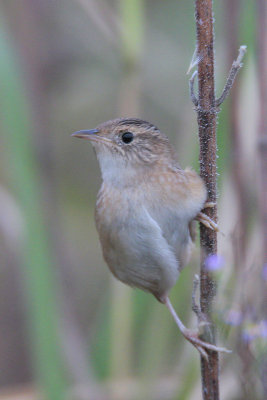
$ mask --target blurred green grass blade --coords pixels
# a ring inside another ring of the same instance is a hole
[[[217,146],[218,150],[217,153],[217,157],[218,187],[220,188],[222,187],[223,181],[225,175],[229,170],[231,164],[230,161],[230,157],[231,153],[230,148],[230,137],[229,114],[229,109],[230,105],[229,102],[226,104],[224,104],[218,117],[217,136]]]
[[[119,379],[131,376],[132,372],[132,326],[133,322],[132,313],[132,300],[133,296],[132,289],[112,278],[111,289],[111,333],[111,344],[112,342],[110,357],[110,374],[113,379]]]
[[[248,50],[245,58],[255,56],[255,43],[257,22],[256,19],[256,2],[250,1],[251,0],[246,0],[242,2],[240,21],[239,24],[239,32],[238,36],[240,45],[246,45],[248,48]]]
[[[25,89],[20,65],[5,31],[1,19],[0,44],[1,57],[0,64],[0,78],[1,92],[0,96],[1,108],[1,126],[4,142],[5,159],[9,176],[23,214],[25,223],[25,233],[22,256],[23,274],[25,279],[29,306],[29,317],[31,325],[31,340],[33,341],[34,357],[37,378],[47,399],[52,400],[63,399],[66,385],[63,363],[60,353],[60,339],[58,333],[58,313],[56,302],[53,268],[41,206],[41,190],[37,164],[34,158],[32,142],[33,129],[29,109],[30,108],[28,94]]]
[[[120,54],[122,62],[122,69],[121,90],[119,93],[118,102],[119,114],[134,115],[139,108],[140,93],[137,81],[138,72],[136,67],[139,63],[142,50],[144,20],[143,16],[144,0],[120,0],[118,4],[118,10],[121,26],[120,39],[121,43],[120,50]],[[132,308],[134,295],[132,290],[122,284],[111,280],[111,297],[110,301],[111,305],[110,312],[111,316],[110,321],[110,372],[111,378],[116,379],[124,377],[128,377],[132,375],[132,362],[133,350],[132,346],[133,338],[133,323]]]
[[[124,61],[131,66],[133,64],[139,59],[143,46],[144,30],[144,0],[119,0],[119,13],[121,17],[122,30],[121,34],[122,46],[121,50]]]
[[[174,397],[176,398],[174,399],[181,400],[190,400],[192,397],[192,393],[195,388],[200,376],[199,367],[197,363],[195,357],[194,359],[190,359],[186,366],[184,368],[185,372],[181,380],[181,385],[179,388],[178,395]]]
[[[179,351],[182,352],[182,347],[184,344],[184,340],[170,313],[165,306],[159,304],[152,296],[149,304],[150,312],[146,314],[146,319],[142,324],[142,333],[138,336],[140,350],[138,360],[138,373],[140,377],[147,378],[154,378],[164,372],[165,366],[169,364],[171,370],[171,363],[176,364],[179,356]],[[191,292],[190,283],[191,281],[190,266],[183,271],[171,293],[171,299],[178,314],[184,322],[186,318],[191,306]],[[140,312],[141,316],[144,311],[141,308]]]
[[[111,333],[111,310],[110,297],[107,297],[105,300],[101,310],[99,314],[97,324],[96,322],[97,330],[97,334],[93,335],[92,339],[91,350],[91,354],[93,366],[97,377],[102,380],[104,379],[108,379],[112,374],[110,370],[111,368],[111,339],[110,341]]]

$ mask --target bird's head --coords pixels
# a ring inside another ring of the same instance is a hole
[[[166,135],[160,132],[160,130],[152,124],[140,119],[130,118],[121,118],[105,122],[99,125],[94,129],[75,132],[72,136],[89,140],[92,144],[95,150],[101,169],[103,179],[119,174],[122,177],[126,170],[128,175],[141,174],[149,167],[157,163],[169,163],[175,161],[175,153]]]

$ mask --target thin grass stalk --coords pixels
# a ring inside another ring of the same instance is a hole
[[[237,220],[234,238],[235,242],[234,251],[234,264],[238,271],[243,266],[246,253],[247,235],[247,228],[248,202],[246,186],[245,184],[246,180],[243,164],[243,158],[241,142],[241,138],[239,130],[238,109],[239,86],[237,83],[232,90],[229,109],[231,149],[231,170],[237,204]],[[240,14],[240,1],[227,0],[225,6],[225,17],[226,21],[225,25],[226,31],[227,55],[227,60],[230,66],[235,56],[238,45],[239,20]]]
[[[258,0],[257,4],[258,8],[258,51],[258,67],[259,89],[259,100],[260,110],[258,130],[259,171],[260,182],[259,199],[259,206],[261,226],[261,244],[262,250],[261,259],[263,267],[263,274],[267,267],[267,5],[266,0]],[[266,378],[267,374],[267,354],[266,347],[261,359],[260,370],[263,393],[263,398],[267,398],[267,382]],[[262,310],[263,318],[267,321],[267,311],[266,309],[267,299],[266,280],[263,279],[261,284],[262,298]]]
[[[237,295],[243,315],[245,315],[249,307],[248,299],[242,295],[244,284],[244,270],[246,267],[248,243],[248,217],[250,214],[249,200],[248,195],[247,180],[244,156],[242,149],[242,139],[239,127],[239,101],[240,85],[237,83],[232,89],[230,104],[228,110],[230,123],[229,127],[231,143],[231,173],[237,206],[237,218],[233,235],[233,246],[234,268],[236,272],[237,286],[239,290]],[[254,374],[252,373],[253,367],[253,359],[250,347],[242,338],[243,327],[242,323],[237,329],[236,339],[235,343],[241,366],[239,374],[240,387],[244,397],[249,399],[254,397],[256,385]],[[227,0],[225,7],[225,25],[227,49],[227,58],[230,65],[235,56],[236,50],[238,46],[238,39],[240,28],[240,22],[241,18],[240,14],[241,8],[240,0],[235,1]]]
[[[258,0],[258,13],[259,17],[258,34],[258,66],[259,88],[260,102],[259,100],[260,110],[260,117],[258,129],[258,144],[260,167],[260,190],[261,192],[259,197],[260,203],[260,208],[262,231],[262,236],[263,262],[267,264],[267,173],[266,175],[267,167],[267,4],[265,0]]]
[[[139,112],[140,96],[140,85],[139,64],[143,43],[143,0],[120,0],[118,6],[121,26],[120,49],[120,55],[122,66],[122,74],[121,85],[118,98],[118,113],[120,117],[134,116],[138,116]],[[111,310],[111,361],[110,366],[111,376],[114,380],[132,376],[132,368],[133,354],[132,350],[133,338],[133,312],[133,299],[134,293],[127,287],[116,281],[112,277]],[[116,397],[116,392],[113,396]]]

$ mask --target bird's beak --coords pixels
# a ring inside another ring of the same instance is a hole
[[[111,142],[111,140],[105,137],[99,135],[99,130],[97,129],[93,129],[89,130],[81,130],[71,134],[71,136],[84,139],[87,139],[91,141],[100,142]]]
[[[81,130],[76,132],[72,134],[71,135],[71,136],[80,138],[84,139],[88,139],[90,140],[94,138],[100,132],[96,129],[92,129],[90,130]]]

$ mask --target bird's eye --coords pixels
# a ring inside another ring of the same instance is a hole
[[[129,132],[126,132],[122,134],[122,141],[126,144],[130,143],[130,141],[131,143],[134,137],[133,133]]]

